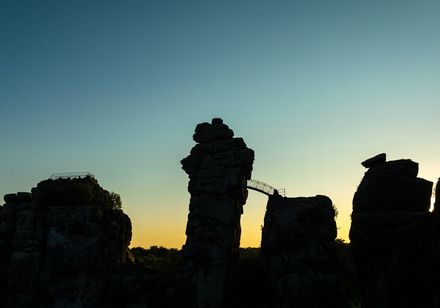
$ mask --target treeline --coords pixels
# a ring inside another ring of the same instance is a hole
[[[66,178],[50,179],[39,182],[36,187],[32,189],[32,196],[40,208],[64,206],[62,207],[79,206],[101,206],[105,208],[116,210],[122,210],[122,202],[120,197],[117,193],[107,191],[101,187],[96,179],[90,176],[87,176],[83,178]]]
[[[147,249],[140,247],[130,248],[135,260],[135,265],[143,267],[150,268],[158,272],[173,272],[177,267],[181,260],[181,251],[177,249],[173,248],[169,249],[164,247],[158,246],[152,246]]]
[[[263,299],[258,297],[265,294],[266,287],[260,260],[260,248],[240,248],[240,257],[237,270],[233,272],[233,276],[231,288],[231,298],[234,298],[234,303],[229,304],[232,307],[261,307]],[[156,246],[152,246],[147,249],[139,247],[130,249],[135,259],[135,265],[142,267],[149,268],[154,271],[166,274],[175,272],[182,260],[181,251],[174,248],[169,249],[164,247]],[[342,282],[344,296],[350,307],[358,307],[360,300],[360,295],[357,286],[355,268],[351,256],[350,245],[342,240],[337,240],[337,244],[339,264],[338,272]]]

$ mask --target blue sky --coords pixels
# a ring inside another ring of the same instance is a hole
[[[191,137],[196,124],[220,116],[256,153],[253,177],[279,187],[285,187],[289,196],[328,194],[339,209],[339,237],[347,238],[352,196],[364,172],[360,161],[380,152],[387,152],[390,159],[411,158],[420,163],[420,175],[434,181],[440,174],[439,151],[440,73],[440,3],[436,1],[83,1],[6,1],[0,3],[0,135],[2,143],[0,153],[0,193],[28,190],[53,172],[89,170],[93,172],[104,187],[121,194],[125,211],[132,217],[134,231],[133,244],[147,246],[157,244],[177,248],[183,243],[189,196],[186,191],[187,179],[179,163],[194,144]],[[251,192],[243,217],[243,246],[258,246],[260,239],[260,226],[263,222],[265,198]]]

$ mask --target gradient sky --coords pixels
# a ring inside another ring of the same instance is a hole
[[[365,171],[360,162],[380,152],[387,152],[389,159],[410,158],[420,163],[420,176],[434,181],[440,174],[440,1],[351,0],[257,1],[107,1],[38,1],[2,0],[0,6],[0,193],[26,191],[55,172],[87,170],[95,174],[103,187],[121,194],[124,211],[131,217],[133,225],[132,246],[162,245],[179,248],[185,241],[184,233],[188,211],[187,175],[180,169],[180,160],[188,154],[193,145],[192,136],[196,124],[220,116],[256,153],[253,177],[286,190],[288,196],[328,195],[338,208],[338,237],[348,239],[352,197]],[[259,246],[265,208],[266,197],[251,191],[242,220],[242,246]]]

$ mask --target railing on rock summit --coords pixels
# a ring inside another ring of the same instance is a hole
[[[271,195],[278,194],[284,196],[285,196],[285,188],[277,189],[270,185],[260,181],[252,179],[251,179],[247,181],[247,188],[260,192],[269,196]]]
[[[95,175],[89,172],[83,171],[85,172],[74,172],[56,173],[53,174],[48,178],[53,180],[60,179],[67,179],[80,178],[84,178],[88,176],[94,178],[95,178]]]

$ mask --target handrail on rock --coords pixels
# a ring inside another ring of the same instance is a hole
[[[95,178],[95,175],[89,172],[85,171],[81,172],[74,172],[56,173],[53,174],[48,178],[53,180],[60,179],[67,179],[80,178],[84,178],[88,176],[92,178]]]

